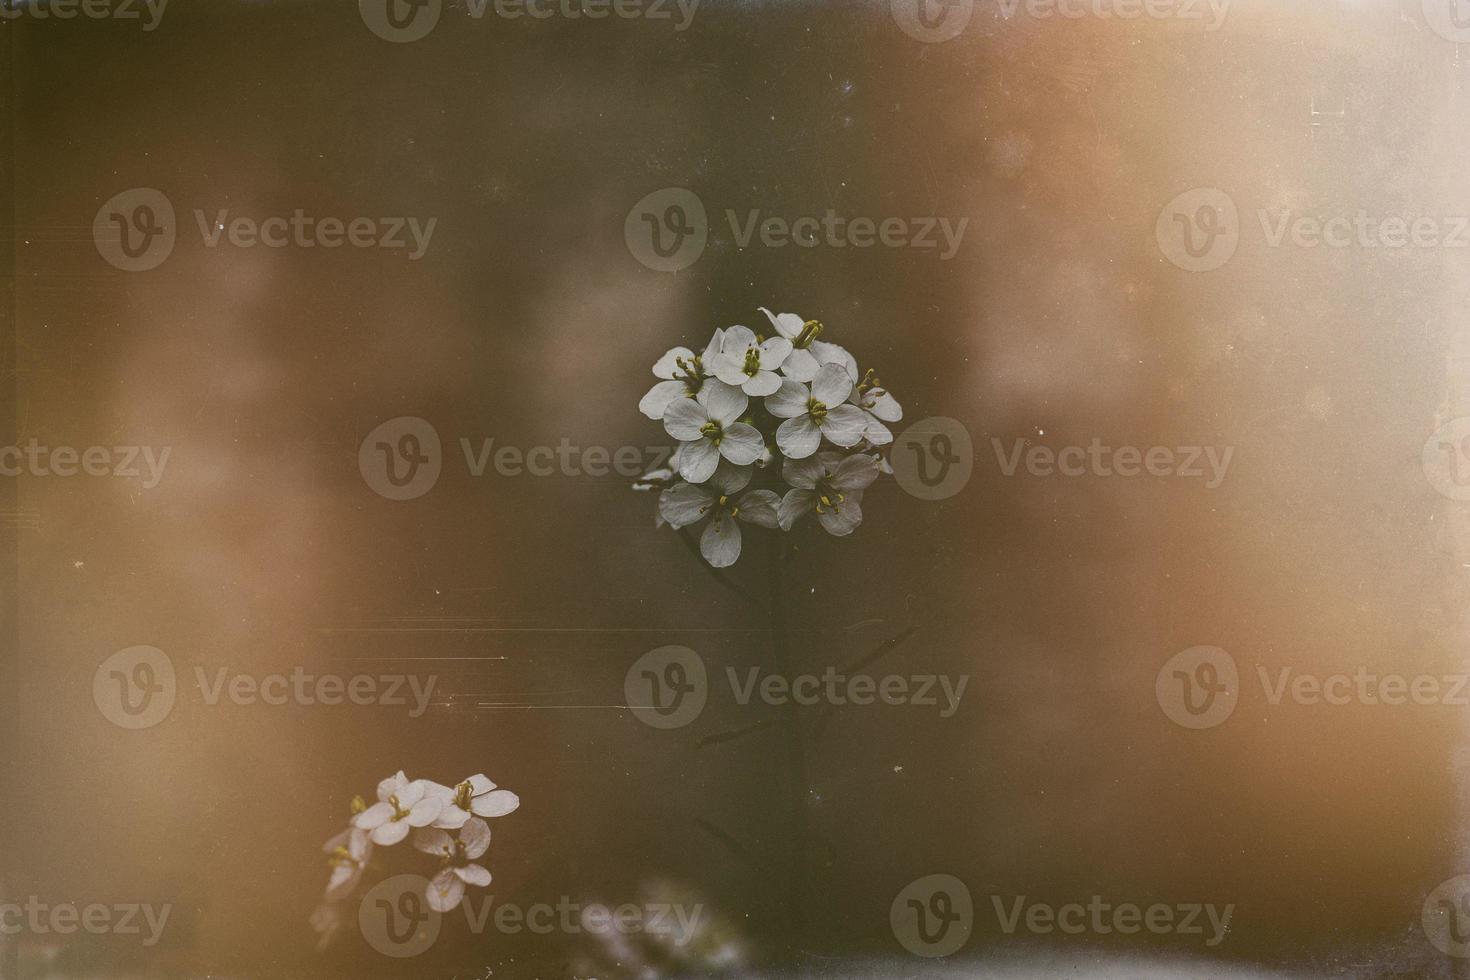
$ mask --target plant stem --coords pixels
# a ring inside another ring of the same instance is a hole
[[[784,934],[785,957],[789,968],[796,971],[797,948],[802,940],[805,917],[808,832],[807,821],[807,775],[799,707],[794,701],[789,701],[784,710],[783,724],[787,754],[787,788],[791,841],[788,865],[787,904]],[[768,535],[768,545],[772,650],[775,668],[784,675],[791,676],[792,668],[782,578],[785,551],[783,535]]]

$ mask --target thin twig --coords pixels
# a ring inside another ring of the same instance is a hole
[[[754,732],[773,724],[775,719],[767,718],[741,728],[704,736],[696,743],[700,748],[733,740]]]
[[[697,826],[726,846],[729,851],[744,862],[753,870],[764,875],[770,870],[747,848],[731,835],[705,818],[697,817],[693,819]]]
[[[867,654],[842,668],[842,674],[848,674],[871,665],[895,649],[916,631],[916,627],[910,626],[895,636],[885,641]],[[831,720],[835,717],[837,706],[829,703],[823,707],[821,712],[812,724],[812,739],[820,737]]]

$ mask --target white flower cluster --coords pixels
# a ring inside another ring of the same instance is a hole
[[[476,861],[487,852],[492,834],[486,820],[514,812],[521,802],[515,793],[498,787],[483,774],[476,774],[452,787],[428,780],[409,780],[402,770],[377,784],[377,802],[369,806],[359,797],[353,800],[351,825],[324,845],[331,871],[322,905],[312,917],[319,932],[328,932],[340,919],[335,905],[354,894],[371,862],[375,847],[390,847],[412,836],[412,848],[440,859],[441,865],[427,889],[428,904],[441,913],[457,908],[464,896],[466,885],[489,886],[492,874]]]
[[[667,433],[679,442],[668,471],[646,474],[641,487],[660,487],[659,520],[679,530],[709,518],[700,538],[701,553],[713,567],[726,567],[738,560],[743,545],[738,521],[790,531],[805,514],[813,513],[828,534],[847,536],[862,522],[861,495],[889,465],[876,450],[894,441],[886,424],[902,419],[902,408],[870,369],[860,375],[856,359],[840,346],[819,340],[823,325],[790,313],[774,314],[762,308],[776,334],[767,340],[741,324],[717,330],[700,355],[685,347],[673,348],[657,361],[652,371],[661,380],[640,400],[640,412],[662,422]],[[784,487],[748,489],[756,469],[771,467],[778,459]]]

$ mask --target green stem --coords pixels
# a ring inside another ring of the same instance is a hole
[[[788,968],[797,971],[797,951],[803,937],[806,906],[806,882],[808,837],[807,814],[807,773],[799,706],[792,700],[785,705],[783,721],[787,756],[787,801],[791,831],[791,846],[788,864],[786,921],[784,925],[785,953]],[[783,535],[768,535],[772,651],[776,670],[791,677],[792,669],[782,578],[782,568],[785,555]]]

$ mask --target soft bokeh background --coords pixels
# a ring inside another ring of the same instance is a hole
[[[842,542],[811,539],[787,568],[803,661],[819,671],[916,626],[880,672],[969,674],[959,713],[879,708],[839,712],[809,756],[814,854],[800,972],[838,977],[907,957],[888,931],[888,902],[911,879],[942,871],[964,879],[979,905],[975,936],[950,969],[1020,976],[1059,951],[1092,970],[1121,954],[1188,967],[1207,952],[1185,937],[1025,940],[999,933],[987,896],[1236,904],[1230,937],[1208,956],[1234,967],[1339,976],[1451,976],[1417,929],[1424,894],[1462,868],[1453,769],[1463,709],[1268,706],[1251,679],[1234,718],[1207,733],[1174,727],[1154,703],[1154,673],[1174,652],[1202,643],[1229,649],[1245,670],[1445,672],[1463,668],[1461,515],[1424,481],[1419,450],[1461,385],[1464,251],[1266,248],[1256,209],[1463,215],[1469,67],[1411,2],[1236,3],[1218,33],[1171,21],[1004,20],[984,1],[960,39],[923,45],[898,29],[884,4],[704,2],[689,31],[643,21],[474,21],[455,5],[426,40],[389,45],[364,28],[353,3],[217,2],[170,7],[156,32],[113,21],[3,23],[14,258],[13,430],[20,442],[171,445],[164,483],[21,477],[3,536],[18,569],[7,690],[6,892],[54,901],[174,903],[168,934],[155,950],[117,939],[64,942],[68,975],[365,976],[618,976],[595,947],[569,937],[449,937],[419,961],[385,961],[354,936],[322,955],[306,922],[326,874],[317,847],[343,821],[347,801],[396,769],[447,780],[481,769],[522,796],[521,811],[496,823],[490,861],[497,901],[632,900],[659,886],[699,897],[758,964],[780,936],[788,832],[775,730],[701,750],[698,738],[760,717],[720,698],[687,730],[654,732],[621,707],[624,670],[648,648],[683,642],[717,668],[766,658],[749,613],[652,522],[652,501],[613,477],[469,477],[457,441],[618,446],[666,441],[635,409],[657,354],[770,306],[814,317],[881,374],[909,414],[961,419],[977,445],[973,480],[957,497],[926,503],[888,483],[868,496],[861,532]],[[436,672],[461,704],[413,721],[400,709],[206,706],[190,679],[194,669]],[[991,440],[1236,447],[1228,481],[1003,478]],[[439,218],[428,254],[202,246],[194,211]],[[961,251],[738,248],[723,227],[722,211],[969,218]],[[646,270],[624,247],[623,218],[641,196],[667,185],[693,188],[715,218],[710,247],[694,267],[674,275]],[[125,733],[101,718],[89,693],[97,664],[135,643],[161,647],[181,670],[181,699],[165,724]],[[446,444],[445,473],[429,495],[403,504],[374,495],[357,472],[357,444],[378,423],[403,414],[430,419]],[[1160,256],[1153,227],[1164,202],[1198,185],[1224,188],[1241,208],[1242,245],[1223,270],[1191,275]],[[159,188],[179,212],[179,244],[158,270],[122,274],[99,259],[89,229],[104,200],[134,186]],[[744,857],[699,826],[702,819],[731,835]]]

